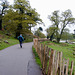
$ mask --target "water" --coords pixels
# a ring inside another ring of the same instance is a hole
[[[61,43],[65,43],[66,41],[66,40],[60,40]],[[74,43],[75,45],[75,42],[69,42],[69,40],[67,40],[67,42],[70,43]]]

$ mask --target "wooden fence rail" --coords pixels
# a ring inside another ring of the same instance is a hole
[[[35,39],[33,40],[34,42],[34,47],[36,50],[36,51],[38,54],[42,64],[42,71],[44,75],[74,75],[72,74],[73,72],[73,66],[74,62],[72,60],[71,64],[71,68],[70,69],[68,68],[69,64],[69,59],[65,60],[66,59],[62,59],[62,52],[57,52],[54,50],[50,48],[47,48],[49,47],[40,43],[39,39]],[[45,38],[44,41],[46,40]],[[73,74],[75,75],[75,73]],[[41,40],[41,39],[40,38],[40,40]],[[42,41],[43,41],[43,40],[42,39]]]

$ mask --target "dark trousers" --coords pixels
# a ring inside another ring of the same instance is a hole
[[[18,41],[20,42],[20,46],[22,49],[22,41]]]

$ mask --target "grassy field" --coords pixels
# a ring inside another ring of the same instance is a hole
[[[58,43],[60,44],[48,41],[44,41],[46,42],[42,42],[45,44],[49,47],[57,51],[63,52],[63,58],[68,59],[69,57],[69,68],[71,64],[71,61],[74,61],[74,71],[75,69],[75,54],[72,53],[75,53],[75,44],[62,43]]]

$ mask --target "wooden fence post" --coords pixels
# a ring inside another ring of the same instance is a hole
[[[44,71],[45,67],[45,57],[46,47],[44,43],[44,50],[43,61],[43,70],[42,70],[45,75]]]
[[[59,58],[59,52],[57,52],[56,63],[55,67],[55,71],[54,75],[57,75],[58,68]]]
[[[54,58],[54,50],[52,48],[50,57],[49,62],[48,74],[46,75],[53,75],[53,70]]]
[[[67,60],[66,71],[66,75],[68,75],[68,69],[69,63],[69,59]]]
[[[53,75],[55,74],[55,70],[56,64],[56,50],[54,50],[53,62]]]
[[[43,60],[41,59],[42,55],[41,53],[42,47],[42,45],[40,43],[40,60]],[[41,63],[42,63],[42,62],[41,61]]]
[[[62,67],[62,52],[59,52],[59,64],[60,74],[58,75],[61,75]]]
[[[74,62],[72,60],[71,64],[70,75],[72,75],[73,70],[73,66]]]
[[[38,41],[37,50],[38,55],[40,58],[40,43]]]
[[[33,39],[34,44],[34,48],[37,48],[35,47],[36,43],[36,39]]]
[[[64,75],[64,71],[65,65],[64,67],[65,63],[65,59],[63,59],[62,71],[62,75]]]
[[[37,50],[38,46],[38,39],[36,39],[36,53],[38,49]]]
[[[49,57],[48,58],[49,54],[49,49],[51,49],[47,47],[49,46],[44,45],[44,53],[43,66],[43,74],[46,75],[46,73],[47,65]]]
[[[42,68],[43,66],[43,62],[44,52],[44,48],[42,43],[41,45],[41,58]]]
[[[34,40],[34,49],[35,47],[35,38]]]
[[[45,56],[46,54],[45,59],[45,66],[44,71],[46,75],[47,65],[49,58],[49,53],[50,47],[49,49],[47,45],[46,47],[46,52]]]
[[[36,38],[35,40],[35,50],[36,48]]]

